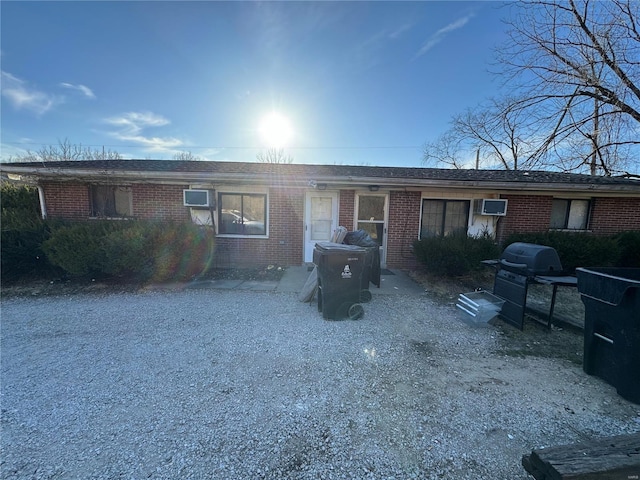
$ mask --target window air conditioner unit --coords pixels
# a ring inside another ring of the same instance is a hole
[[[507,206],[508,200],[504,199],[479,199],[474,201],[474,212],[476,215],[497,216],[505,216],[507,211]]]
[[[203,190],[185,189],[184,191],[183,189],[184,206],[195,207],[209,207],[211,204],[210,194],[209,190]]]

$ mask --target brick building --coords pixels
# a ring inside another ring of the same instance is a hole
[[[350,230],[365,229],[381,245],[381,262],[389,268],[410,268],[415,260],[410,249],[413,241],[426,235],[443,235],[458,229],[472,235],[488,232],[502,242],[511,233],[547,231],[551,229],[577,231],[595,235],[607,235],[626,230],[640,230],[640,180],[547,172],[431,169],[423,168],[148,160],[110,160],[0,164],[0,171],[7,176],[19,176],[38,184],[43,216],[68,219],[129,218],[188,221],[211,226],[217,233],[218,263],[223,266],[277,265],[298,265],[312,260],[313,247],[317,241],[327,240],[339,224]]]

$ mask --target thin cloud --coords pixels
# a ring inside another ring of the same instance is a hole
[[[411,29],[416,24],[412,23],[407,23],[402,25],[388,35],[389,38],[394,40],[398,38],[403,34]]]
[[[170,124],[169,120],[162,116],[151,112],[129,112],[119,116],[113,117],[106,119],[106,122],[115,125],[126,127],[132,131],[138,132],[147,127],[155,127],[164,126]]]
[[[44,114],[51,109],[57,104],[62,103],[63,98],[43,92],[29,86],[27,82],[7,72],[1,71],[1,96],[7,99],[13,106],[17,110],[28,110],[40,115]]]
[[[84,85],[80,84],[76,85],[64,82],[59,84],[61,85],[60,86],[70,89],[79,91],[80,93],[89,98],[93,99],[97,98],[96,97],[93,91],[88,87]]]
[[[0,143],[0,158],[2,161],[6,161],[18,159],[24,157],[28,154],[28,150],[19,146],[15,144],[9,143]]]
[[[391,32],[386,28],[377,31],[362,41],[353,48],[350,56],[352,62],[366,70],[370,69],[382,63],[383,59],[381,52],[389,43],[397,39],[410,25],[408,26],[403,26]]]
[[[470,13],[463,17],[462,17],[440,29],[432,35],[429,38],[418,51],[414,57],[414,60],[424,55],[436,45],[440,43],[448,34],[465,26],[475,15],[474,13]]]
[[[199,158],[203,160],[220,160],[219,156],[223,151],[223,149],[205,148],[206,149],[201,149],[194,153]]]
[[[170,124],[169,120],[162,116],[151,112],[129,112],[122,115],[105,119],[105,122],[118,128],[116,130],[109,132],[110,135],[124,142],[135,143],[152,152],[166,152],[170,153],[174,152],[176,148],[182,146],[183,142],[177,138],[171,137],[149,136],[144,134],[145,129],[157,127],[162,127]]]

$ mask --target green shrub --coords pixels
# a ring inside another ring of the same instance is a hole
[[[102,272],[107,275],[138,278],[143,280],[148,278],[153,267],[153,256],[151,252],[153,244],[154,230],[151,224],[139,222],[124,222],[123,228],[117,228],[106,235],[101,244],[101,249],[104,255],[102,268]]]
[[[0,199],[3,215],[7,212],[18,210],[33,218],[40,218],[40,212],[38,192],[37,187],[29,185],[21,185],[5,182],[0,187]]]
[[[512,243],[517,242],[533,243],[552,247],[557,251],[564,270],[572,273],[577,267],[610,266],[615,266],[618,262],[620,251],[618,244],[613,237],[605,236],[598,236],[582,233],[550,231],[551,232],[515,234],[508,237],[503,246],[505,248]]]
[[[214,236],[212,230],[195,225],[191,223],[185,224],[175,224],[165,225],[161,228],[157,229],[154,236],[153,251],[154,260],[150,278],[155,281],[165,281],[171,279],[184,279],[205,274],[212,266],[214,247]]]
[[[50,231],[49,224],[40,218],[39,202],[37,188],[31,186],[3,183],[0,189],[1,215],[0,254],[0,260],[3,282],[12,282],[26,276],[47,276],[55,272],[54,268],[49,262],[41,247],[43,242],[48,238]]]
[[[14,225],[10,228],[4,224],[0,235],[1,249],[1,260],[2,282],[11,282],[26,276],[40,276],[45,277],[55,272],[54,267],[50,264],[46,255],[42,250],[42,244],[48,237],[50,232],[48,224],[43,221],[32,221],[26,221],[21,225]]]
[[[104,272],[105,264],[107,260],[104,248],[105,239],[117,228],[121,226],[121,222],[97,221],[88,221],[65,225],[52,231],[50,238],[43,243],[43,250],[49,258],[50,262],[72,275],[97,275]]]
[[[619,256],[617,266],[624,267],[631,267],[640,268],[640,231],[627,231],[615,235],[614,238],[617,243],[619,251]]]
[[[430,273],[442,276],[461,276],[482,269],[481,261],[499,257],[499,249],[492,238],[487,235],[481,235],[477,237],[471,237],[463,233],[440,237],[430,237],[415,241],[413,245],[414,253],[419,263]]]
[[[171,280],[181,280],[205,273],[211,264],[214,240],[212,230],[188,223],[154,222],[133,220],[120,222],[108,221],[80,222],[54,230],[43,247],[51,262],[73,275],[115,276],[140,281],[151,280],[161,282]]]

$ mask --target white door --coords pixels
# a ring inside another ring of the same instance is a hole
[[[356,228],[365,230],[378,244],[380,248],[380,258],[381,266],[386,266],[387,223],[388,211],[388,196],[385,194],[357,194],[356,217]]]
[[[330,241],[333,233],[337,227],[338,215],[338,197],[337,192],[312,191],[306,193],[305,206],[305,234],[304,257],[305,264],[313,261],[313,251],[317,242],[326,241]]]

